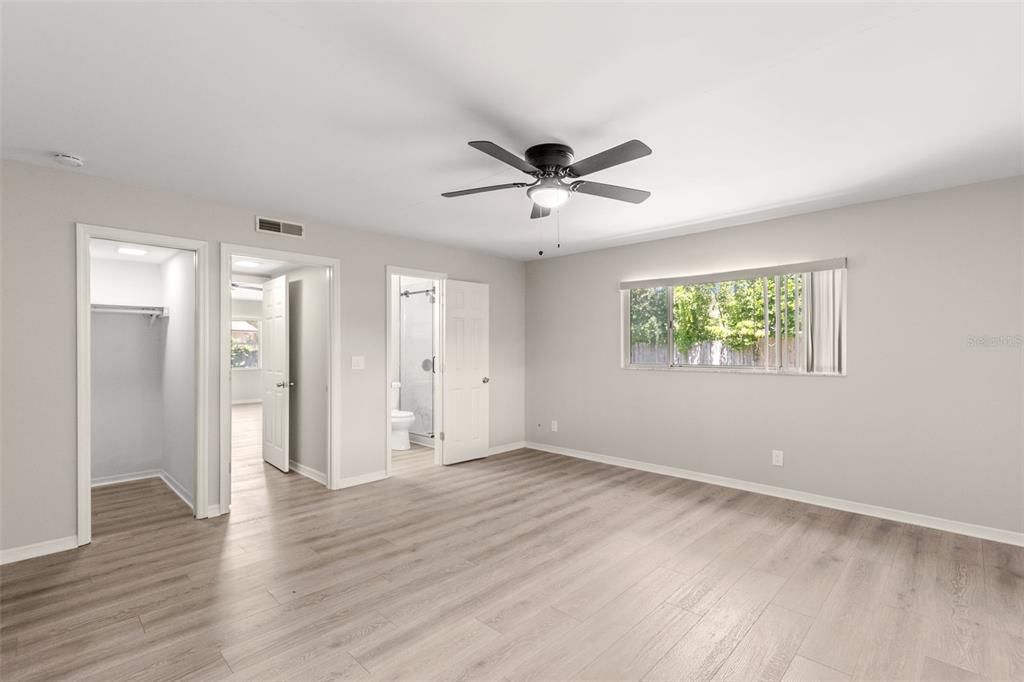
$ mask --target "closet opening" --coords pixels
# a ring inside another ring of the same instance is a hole
[[[85,476],[88,513],[84,530],[80,498],[79,545],[95,536],[156,531],[205,514],[198,502],[199,389],[199,304],[197,251],[125,239],[86,237],[88,247],[79,255],[88,259],[80,271],[88,286],[80,287],[80,321],[80,377],[85,376],[80,397],[80,496]],[[87,292],[87,309],[83,311],[81,304]]]

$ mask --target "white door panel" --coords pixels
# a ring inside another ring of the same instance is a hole
[[[285,472],[289,471],[289,343],[288,294],[286,276],[280,276],[265,283],[263,288],[261,345],[263,414],[263,460]]]
[[[447,279],[445,283],[445,299],[444,422],[442,448],[442,463],[449,464],[486,457],[489,445],[489,285]]]

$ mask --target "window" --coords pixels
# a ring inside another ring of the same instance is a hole
[[[637,368],[683,368],[687,367],[728,368],[777,373],[844,375],[845,371],[845,259],[735,272],[623,283],[627,337],[626,366]]]
[[[259,320],[243,319],[233,319],[231,325],[231,367],[241,369],[256,369],[260,367],[259,355],[260,343],[260,324]]]

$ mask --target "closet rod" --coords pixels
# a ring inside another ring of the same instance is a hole
[[[168,316],[168,311],[166,307],[148,306],[131,306],[107,304],[92,304],[91,307],[94,312],[132,314],[140,314],[149,316],[149,323],[151,327],[157,318]]]

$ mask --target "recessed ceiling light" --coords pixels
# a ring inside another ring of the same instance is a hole
[[[145,249],[134,247],[121,246],[117,248],[117,253],[125,255],[140,256],[145,255],[148,253]]]
[[[54,156],[58,164],[74,168],[80,168],[84,166],[84,160],[82,157],[74,155],[61,153],[56,153]]]
[[[235,263],[238,267],[252,268],[261,267],[261,263],[249,260],[240,260]]]

